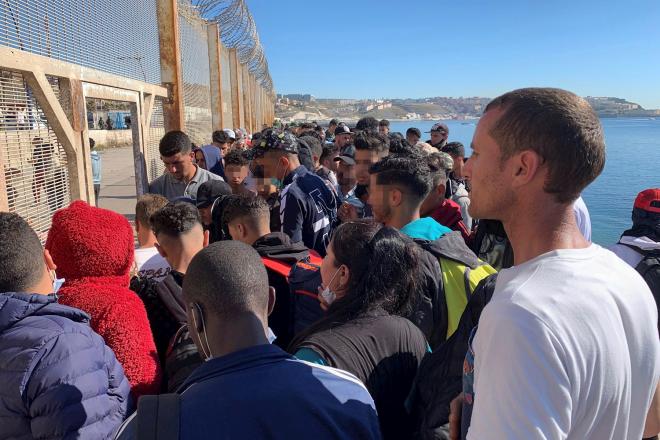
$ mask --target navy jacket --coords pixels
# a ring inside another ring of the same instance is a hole
[[[378,420],[373,400],[362,383],[350,374],[343,371],[299,361],[276,346],[266,344],[251,347],[204,363],[189,377],[180,390],[180,429],[179,436],[180,440],[205,439],[268,439],[272,440],[311,439],[317,440],[336,439],[380,439]],[[137,417],[133,417],[123,428],[116,439],[123,440],[136,439]]]
[[[58,304],[54,295],[44,295],[20,293],[0,293],[0,438],[34,439],[100,439],[111,438],[128,413],[130,387],[122,368],[101,337],[90,328],[88,315],[77,309]]]
[[[282,231],[288,235],[293,243],[302,241],[307,248],[314,250],[324,257],[326,253],[326,247],[329,242],[330,235],[337,216],[337,201],[334,194],[320,177],[309,171],[302,164],[286,177],[283,182],[285,186],[280,195],[280,212]]]

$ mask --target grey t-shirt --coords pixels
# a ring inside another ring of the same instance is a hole
[[[178,180],[173,177],[171,173],[167,172],[154,180],[149,185],[149,193],[162,195],[171,201],[179,197],[185,196],[196,200],[197,196],[197,190],[201,184],[210,180],[218,180],[225,181],[221,177],[197,166],[197,170],[193,178],[187,183],[182,180]]]

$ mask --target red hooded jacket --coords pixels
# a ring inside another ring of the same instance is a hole
[[[133,229],[124,217],[112,211],[93,207],[82,201],[74,201],[70,206],[55,212],[45,247],[50,253],[57,268],[58,277],[65,278],[65,282],[58,292],[59,303],[80,309],[91,316],[91,326],[106,342],[122,365],[135,397],[145,394],[158,394],[160,387],[160,370],[155,344],[144,306],[140,298],[129,289],[129,273],[134,257]]]
[[[463,221],[460,206],[455,202],[449,199],[445,199],[442,204],[433,210],[430,214],[432,218],[442,225],[447,227],[455,231],[459,231],[468,246],[471,241],[470,232]]]

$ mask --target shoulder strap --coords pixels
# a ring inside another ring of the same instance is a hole
[[[264,264],[268,269],[272,270],[286,278],[288,283],[288,278],[292,267],[288,265],[279,260],[274,259],[267,257],[261,257]]]
[[[139,401],[137,415],[137,425],[138,439],[143,440],[179,440],[180,406],[180,395],[176,394],[163,394],[156,396],[142,396]]]
[[[315,251],[310,249],[309,252],[309,262],[312,264],[319,266],[321,265],[323,258]]]

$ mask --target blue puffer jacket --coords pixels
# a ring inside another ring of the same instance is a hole
[[[88,315],[77,309],[58,304],[54,295],[43,295],[19,293],[0,293],[0,438],[27,439],[58,439],[62,438],[101,439],[110,438],[129,413],[130,387],[122,368],[101,337],[90,328]]]

